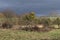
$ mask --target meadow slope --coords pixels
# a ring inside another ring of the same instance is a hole
[[[59,40],[60,38],[60,29],[55,30],[48,32],[32,32],[26,31],[16,30],[4,29],[0,29],[0,40],[43,40],[44,39],[51,40],[55,39],[53,40]]]

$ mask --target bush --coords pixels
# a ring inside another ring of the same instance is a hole
[[[31,27],[33,26],[29,27],[20,27],[19,30],[31,31],[43,32],[50,31],[52,29],[48,27],[40,28],[37,26]]]
[[[7,28],[5,29],[12,28],[13,25],[9,23],[3,23],[2,26],[2,28]]]

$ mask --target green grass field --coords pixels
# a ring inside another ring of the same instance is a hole
[[[44,39],[51,40],[59,40],[60,38],[60,29],[55,30],[48,32],[32,32],[26,31],[16,30],[4,29],[0,29],[0,40],[44,40],[42,39],[46,40]]]

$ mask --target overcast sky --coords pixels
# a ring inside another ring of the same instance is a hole
[[[52,11],[58,11],[56,12],[60,13],[60,0],[0,0],[0,8],[5,8],[9,7],[21,13],[26,12],[34,11],[35,12],[38,14],[42,15],[46,15]]]

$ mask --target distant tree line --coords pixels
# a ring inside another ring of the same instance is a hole
[[[3,24],[4,24],[3,26],[5,25],[6,26],[8,25],[9,26],[9,24],[12,24],[10,26],[12,26],[12,25],[39,25],[39,24],[42,24],[45,25],[46,27],[51,27],[51,25],[58,25],[60,27],[60,17],[57,17],[55,18],[55,17],[54,18],[52,16],[49,16],[47,17],[47,16],[40,16],[40,17],[36,16],[35,12],[29,12],[30,13],[18,14],[11,10],[10,9],[6,9],[6,10],[2,11],[2,13],[4,16],[6,20],[5,19]],[[5,23],[5,24],[4,23]]]

